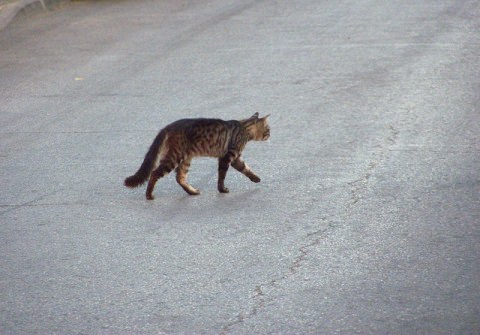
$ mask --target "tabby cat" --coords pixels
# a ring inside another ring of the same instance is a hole
[[[153,189],[158,179],[176,169],[176,181],[189,195],[196,195],[201,192],[187,183],[187,174],[193,157],[204,156],[217,157],[219,162],[218,169],[218,190],[222,193],[228,193],[229,191],[224,184],[227,171],[230,165],[256,183],[260,182],[260,178],[253,172],[242,159],[241,154],[248,141],[252,140],[259,141],[266,141],[270,136],[270,128],[267,121],[268,115],[262,118],[256,113],[248,119],[226,121],[218,119],[208,119],[200,118],[179,120],[168,125],[159,132],[149,149],[139,170],[133,175],[125,179],[125,187],[137,187],[149,180],[146,192],[146,199],[153,200]]]

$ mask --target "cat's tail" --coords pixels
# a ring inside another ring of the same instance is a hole
[[[162,150],[163,144],[166,138],[166,133],[163,129],[157,136],[153,142],[145,156],[143,163],[135,174],[126,178],[124,182],[124,186],[132,188],[137,187],[145,183],[149,177],[151,172],[154,168],[156,164],[158,156]]]

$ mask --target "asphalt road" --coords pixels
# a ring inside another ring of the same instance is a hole
[[[381,334],[480,334],[480,7],[478,1],[383,1],[377,0],[305,1],[156,1],[138,0],[64,3],[50,11],[19,15],[0,35],[0,334],[161,334],[166,333],[249,334],[256,333]],[[203,191],[199,197],[188,196],[170,175],[157,184],[155,201],[145,201],[144,188],[132,190],[122,186],[125,177],[135,172],[159,128],[183,117],[245,118],[256,112],[271,113],[271,142],[248,144],[244,159],[263,180],[257,185],[233,170],[227,176],[228,195],[216,192],[216,160],[200,158],[192,163],[190,182]]]

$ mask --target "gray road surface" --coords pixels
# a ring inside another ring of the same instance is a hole
[[[64,3],[50,11],[18,16],[0,35],[0,334],[152,334],[175,333],[238,334],[267,333],[366,334],[479,334],[480,328],[480,9],[478,1],[404,1],[350,0],[334,1],[138,0]],[[231,194],[217,194],[215,159],[194,160],[189,181],[203,192],[198,198],[186,195],[171,175],[157,184],[155,202],[145,201],[144,188],[132,190],[122,187],[123,179],[135,171],[159,128],[181,117],[216,117],[231,119],[247,117],[256,112],[271,113],[272,135],[270,143],[250,143],[244,158],[263,179],[258,185],[232,170],[226,178]]]

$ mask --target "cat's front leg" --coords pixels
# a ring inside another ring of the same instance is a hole
[[[259,183],[261,180],[250,168],[244,161],[241,157],[238,157],[231,163],[232,167],[233,167],[240,172],[249,178],[252,182]]]
[[[229,151],[226,155],[220,158],[219,157],[218,176],[218,191],[222,193],[228,193],[229,189],[225,187],[224,183],[227,172],[230,165],[233,160],[235,160],[238,155],[231,151]]]
[[[229,189],[225,187],[224,182],[230,163],[230,161],[226,156],[219,159],[218,174],[218,191],[221,193],[228,193]]]

